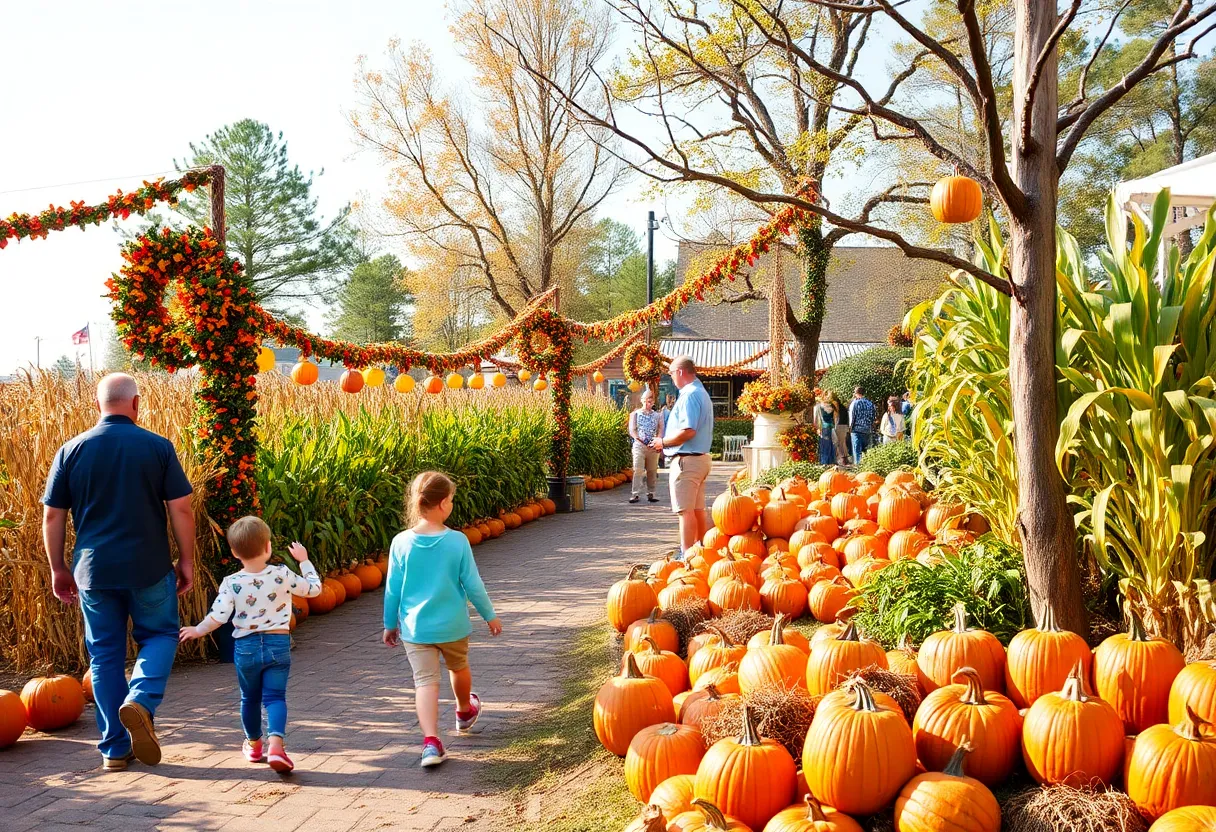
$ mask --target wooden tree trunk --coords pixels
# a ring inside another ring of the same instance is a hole
[[[801,321],[790,330],[794,340],[791,373],[792,380],[804,380],[813,388],[823,320],[826,311],[827,271],[831,249],[825,242],[822,233],[822,221],[816,218],[798,230],[798,234],[803,271],[801,286]]]
[[[1038,621],[1049,603],[1060,626],[1087,636],[1088,628],[1076,555],[1076,530],[1054,457],[1058,431],[1055,360],[1056,333],[1055,236],[1058,175],[1056,164],[1057,67],[1054,53],[1044,67],[1033,104],[1031,141],[1023,144],[1021,127],[1026,91],[1036,62],[1057,21],[1056,3],[1043,0],[1016,0],[1012,177],[1028,199],[1024,211],[1010,211],[1011,271],[1015,287],[1011,310],[1010,345],[1010,381],[1015,424],[1014,438],[1018,467],[1019,504],[1017,524],[1022,539],[1032,606]]]

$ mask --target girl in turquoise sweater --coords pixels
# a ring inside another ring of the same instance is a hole
[[[440,671],[440,656],[446,665],[457,702],[457,732],[472,733],[482,711],[479,697],[473,692],[468,657],[471,623],[467,607],[469,601],[487,623],[492,637],[503,631],[475,564],[469,542],[463,534],[444,525],[452,511],[455,486],[445,474],[425,471],[413,479],[407,504],[412,527],[396,536],[391,544],[384,602],[384,643],[391,648],[403,642],[414,678],[416,711],[424,737],[421,764],[424,768],[441,764],[447,755],[438,735]]]

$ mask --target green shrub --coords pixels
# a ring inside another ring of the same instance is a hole
[[[908,366],[913,353],[912,348],[884,346],[872,348],[838,362],[828,369],[818,384],[821,389],[833,391],[846,406],[853,395],[854,388],[860,386],[866,396],[875,402],[878,416],[886,409],[886,400],[893,395],[902,395],[908,388]]]
[[[880,444],[869,449],[863,454],[859,467],[859,471],[871,471],[884,476],[895,470],[905,469],[912,470],[916,469],[918,462],[918,455],[912,443],[907,441],[898,441],[890,443]]]
[[[951,609],[960,601],[967,610],[971,625],[991,632],[1005,645],[1019,631],[1032,625],[1033,620],[1026,588],[1026,577],[1021,552],[989,535],[933,566],[926,566],[915,560],[898,561],[875,574],[865,586],[855,604],[860,609],[854,619],[862,631],[889,649],[895,647],[906,632],[915,644],[921,644],[927,636],[951,626]]]
[[[795,476],[800,476],[809,482],[815,482],[829,466],[821,465],[817,463],[803,462],[791,462],[770,469],[764,473],[750,484],[762,484],[772,486],[785,479]]]
[[[750,441],[754,435],[754,421],[750,418],[730,418],[728,419],[715,419],[714,426],[711,453],[720,454],[723,447],[723,437],[729,435],[744,435]]]
[[[571,475],[585,475],[597,477],[619,472],[631,466],[631,447],[627,429],[628,413],[613,407],[576,403],[571,410],[572,439],[569,469]]]

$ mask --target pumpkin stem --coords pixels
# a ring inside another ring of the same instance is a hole
[[[1089,700],[1089,692],[1085,682],[1082,664],[1079,659],[1066,679],[1060,693],[1062,698],[1077,702],[1084,702]]]
[[[625,668],[621,678],[632,679],[642,679],[646,677],[640,670],[636,662],[635,655],[631,652],[626,654]]]
[[[814,823],[827,823],[827,818],[822,809],[820,802],[812,795],[808,793],[804,799],[805,804],[807,808],[807,821]]]
[[[718,807],[704,799],[700,798],[695,798],[691,803],[698,808],[706,819],[706,825],[709,829],[726,831],[730,827],[723,813]]]
[[[860,641],[860,639],[855,622],[849,620],[846,625],[844,631],[837,637],[836,641]]]
[[[662,612],[660,607],[655,606],[648,617],[648,624],[656,624],[661,618],[661,614]]]
[[[629,571],[627,579],[630,580],[638,580],[634,577],[639,571],[648,572],[649,568],[648,564],[634,564]]]
[[[643,824],[642,828],[644,832],[665,832],[666,826],[665,818],[660,807],[654,803],[643,808],[640,818]]]
[[[968,737],[964,736],[950,758],[946,766],[943,770],[944,774],[956,777],[965,777],[963,765],[965,756],[975,748],[969,741]]]
[[[729,484],[729,490],[731,495],[735,497],[740,496],[736,483],[733,482]]]
[[[645,635],[642,640],[648,645],[650,652],[654,654],[662,654],[662,649],[650,635]]]
[[[856,711],[877,712],[881,710],[874,700],[873,694],[869,684],[859,677],[851,680],[851,685],[856,695],[855,699],[851,705],[852,709]]]
[[[1203,739],[1202,726],[1210,724],[1196,713],[1193,709],[1190,704],[1185,704],[1185,713],[1186,719],[1175,727],[1175,733],[1187,740],[1195,741],[1199,741]]]
[[[1129,612],[1129,617],[1130,621],[1129,626],[1128,637],[1129,641],[1138,642],[1147,642],[1151,640],[1148,636],[1141,620],[1134,612]]]
[[[1044,607],[1038,627],[1040,631],[1057,633],[1061,631],[1057,624],[1054,609],[1050,603],[1046,603]]]
[[[711,682],[706,685],[705,689],[710,700],[718,700],[722,698],[721,692],[720,692],[715,683]]]
[[[960,703],[968,705],[987,705],[985,691],[980,676],[975,668],[968,666],[964,666],[954,673],[951,678],[952,682],[962,676],[966,685],[966,690],[960,699]]]
[[[714,633],[721,638],[725,646],[730,647],[736,646],[727,633],[716,625],[708,625],[703,629]]]
[[[967,612],[965,607],[962,602],[957,602],[952,609],[954,620],[954,626],[953,631],[956,633],[963,633],[967,632]]]
[[[770,638],[770,645],[780,645],[785,644],[784,637],[784,631],[787,621],[787,616],[783,613],[779,613],[775,618],[771,631]]]
[[[739,739],[739,744],[745,746],[758,746],[762,745],[762,739],[757,728],[755,717],[751,707],[744,705],[742,732]]]

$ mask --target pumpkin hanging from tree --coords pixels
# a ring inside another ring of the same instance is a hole
[[[761,829],[776,814],[792,802],[796,784],[796,765],[789,752],[777,740],[760,737],[752,709],[745,705],[742,718],[742,729],[739,737],[720,740],[708,750],[698,766],[694,790],[698,799],[706,800],[752,829]]]
[[[1029,708],[1024,717],[1022,735],[1023,758],[1028,771],[1035,780],[1044,785],[1065,784],[1075,786],[1087,785],[1094,779],[1108,785],[1120,768],[1124,749],[1123,722],[1112,706],[1103,700],[1092,696],[1087,689],[1082,666],[1078,663],[1068,677],[1061,691],[1043,695]]]
[[[941,179],[933,187],[930,197],[931,212],[938,222],[955,224],[972,222],[980,216],[983,204],[982,191],[978,182],[968,177],[955,174]]]

